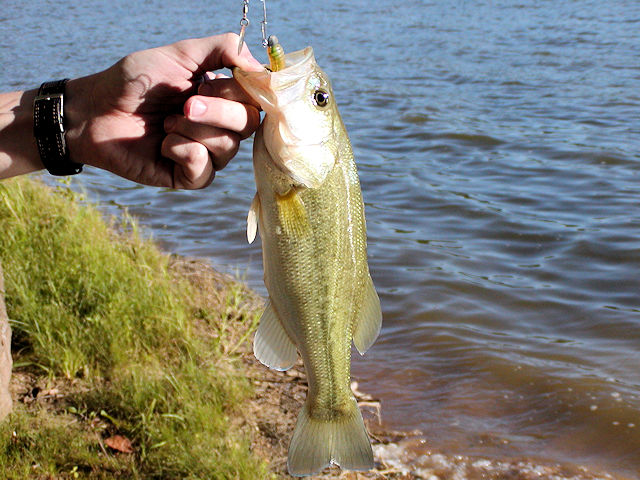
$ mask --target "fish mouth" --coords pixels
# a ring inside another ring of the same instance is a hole
[[[312,47],[309,46],[301,50],[295,51],[284,55],[285,67],[275,73],[268,69],[268,65],[264,65],[264,70],[259,72],[242,70],[238,66],[232,69],[233,75],[240,85],[261,107],[266,113],[275,112],[278,106],[277,92],[285,90],[293,86],[301,80],[306,74],[310,72],[315,64],[315,60]]]
[[[275,72],[271,72],[269,69],[271,75],[274,89],[279,89],[284,87],[290,82],[295,81],[309,70],[309,67],[315,64],[315,60],[312,47],[309,46],[303,49],[289,53],[284,55],[285,67]]]
[[[242,70],[238,68],[233,69],[234,77],[245,91],[259,103],[266,116],[262,124],[265,146],[275,167],[294,181],[296,185],[311,188],[319,187],[335,163],[335,152],[327,146],[324,136],[309,139],[309,132],[316,130],[305,124],[304,104],[301,118],[301,101],[307,97],[309,80],[319,69],[314,56],[312,46],[307,48],[284,55],[284,68],[274,72],[270,71],[266,65],[264,70],[259,72]]]

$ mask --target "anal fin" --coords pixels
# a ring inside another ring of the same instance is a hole
[[[354,344],[361,355],[365,353],[375,341],[379,334],[381,327],[382,319],[382,315],[379,298],[369,274],[365,287],[363,299],[355,323],[353,338]]]
[[[282,371],[287,370],[293,366],[297,359],[297,351],[296,347],[284,329],[271,303],[269,303],[266,308],[260,320],[258,328],[255,336],[253,348],[255,357],[262,363],[268,367],[273,369]]]

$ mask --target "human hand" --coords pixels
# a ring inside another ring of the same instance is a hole
[[[245,44],[241,53],[237,53],[238,35],[230,33],[201,39],[184,40],[167,46],[137,52],[127,56],[107,70],[91,76],[69,81],[65,98],[65,115],[66,139],[71,160],[108,170],[118,175],[142,184],[190,189],[203,188],[210,184],[217,170],[222,169],[236,153],[241,140],[251,135],[259,125],[260,118],[258,108],[234,80],[211,72],[219,68],[237,66],[246,70],[260,71],[263,67],[252,57]],[[198,78],[209,78],[198,86]]]

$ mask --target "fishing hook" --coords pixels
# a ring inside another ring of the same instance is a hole
[[[240,29],[238,49],[238,56],[241,53],[244,42],[245,35],[246,31],[246,27],[250,24],[248,17],[249,4],[249,0],[243,0],[243,14],[242,18],[240,22],[241,29]]]
[[[261,0],[263,7],[263,19],[261,22],[262,40],[262,44],[263,48],[268,46],[268,41],[266,33],[267,27],[267,17],[266,4],[266,0]]]
[[[242,18],[240,22],[240,29],[238,49],[238,55],[240,55],[243,46],[245,42],[244,40],[245,38],[246,28],[249,26],[250,22],[248,18],[249,4],[249,0],[243,0],[243,13]],[[263,9],[263,18],[261,22],[262,42],[263,47],[268,47],[267,28],[267,19],[266,0],[261,0],[262,5]]]

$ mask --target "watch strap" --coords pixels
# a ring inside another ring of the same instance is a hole
[[[65,140],[64,119],[64,100],[65,88],[68,78],[59,81],[47,82],[42,84],[34,101],[34,133],[41,161],[50,174],[58,176],[73,175],[81,172],[83,165],[70,160]]]

